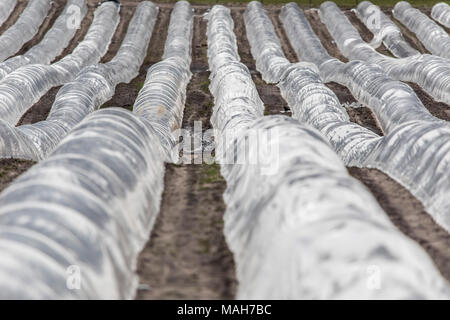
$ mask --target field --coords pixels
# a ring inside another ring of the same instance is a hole
[[[223,216],[227,207],[222,196],[227,188],[227,183],[221,173],[219,164],[174,164],[166,163],[160,207],[148,241],[138,257],[136,265],[139,282],[136,299],[234,299],[236,295],[238,286],[235,263],[223,232],[224,227]],[[213,127],[210,120],[214,110],[214,97],[209,88],[211,69],[208,60],[207,20],[202,17],[215,4],[222,4],[231,9],[239,55],[242,63],[247,67],[265,108],[264,116],[279,115],[291,118],[292,113],[278,86],[265,82],[256,66],[247,34],[244,19],[246,4],[227,1],[198,1],[190,2],[194,11],[190,69],[193,75],[187,85],[184,111],[180,127],[192,132],[195,122],[201,122],[203,132]],[[348,173],[365,185],[398,230],[418,244],[429,256],[443,278],[450,282],[450,234],[432,218],[423,205],[410,191],[385,173],[377,169],[347,166]],[[115,88],[114,93],[99,109],[116,107],[132,110],[140,90],[144,87],[148,69],[163,59],[164,47],[168,33],[170,18],[174,5],[171,1],[154,2],[159,8],[145,57],[137,75],[128,83],[119,83]],[[379,135],[385,135],[372,110],[366,107],[354,108],[350,105],[358,102],[348,88],[335,82],[329,82],[325,85],[333,91],[348,113],[351,121]],[[330,55],[344,62],[349,61],[341,52],[324,24],[320,20],[318,12],[309,8],[319,6],[322,1],[299,1],[309,23]],[[120,20],[107,51],[101,59],[101,63],[109,63],[119,50],[139,1],[121,0]],[[279,15],[284,1],[263,1],[266,11],[274,27],[286,57],[292,63],[300,61],[288,38]],[[22,115],[16,126],[33,124],[46,119],[62,85],[50,89]],[[0,159],[0,191],[6,189],[15,179],[36,165],[37,161],[12,158]],[[40,42],[64,9],[66,0],[54,0],[47,16],[37,32],[15,55],[21,55]],[[436,101],[416,83],[408,82],[427,110],[435,117],[450,122],[450,108],[445,103]],[[70,54],[85,36],[93,20],[98,0],[88,0],[87,14],[69,44],[52,63]],[[407,42],[421,53],[429,53],[415,35],[393,17],[391,10],[396,1],[376,1],[401,30]],[[350,9],[356,6],[354,0],[335,1],[366,42],[370,42],[374,36]],[[19,0],[13,12],[0,28],[0,35],[17,21],[27,4],[26,0]],[[439,1],[409,1],[430,17],[432,5]],[[387,56],[393,56],[383,44],[376,51]]]

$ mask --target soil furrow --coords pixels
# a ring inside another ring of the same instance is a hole
[[[232,256],[226,244],[223,233],[223,215],[225,208],[222,196],[227,185],[220,174],[219,165],[195,164],[186,164],[178,165],[166,164],[165,185],[161,208],[149,241],[140,256],[137,271],[140,277],[141,285],[136,299],[234,299],[236,285],[234,265]],[[197,15],[194,21],[194,31],[191,68],[193,75],[187,89],[187,96],[182,128],[190,130],[195,121],[201,121],[203,130],[210,127],[209,120],[212,110],[212,98],[208,88],[208,78],[206,48],[206,21]],[[205,10],[197,10],[195,14],[200,15]]]
[[[305,10],[304,13],[315,34],[318,36],[323,46],[328,52],[332,56],[344,62],[348,62],[348,60],[340,51],[331,35],[328,31],[326,27],[321,21],[319,16],[317,10]]]
[[[22,55],[35,45],[39,43],[43,38],[45,34],[53,25],[55,21],[62,12],[66,4],[66,0],[58,2],[54,1],[51,3],[51,7],[46,17],[40,27],[38,31],[34,37],[23,45],[21,49],[14,55]]]

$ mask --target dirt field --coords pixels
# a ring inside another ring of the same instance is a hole
[[[139,259],[138,268],[141,283],[136,299],[230,299],[234,297],[236,289],[235,273],[232,255],[228,249],[222,232],[223,224],[222,218],[225,208],[222,196],[226,186],[217,165],[170,165],[166,165],[165,186],[161,209],[151,236]],[[450,235],[437,225],[424,210],[422,205],[406,189],[378,170],[349,168],[349,173],[367,186],[394,223],[401,231],[419,243],[428,253],[446,279],[450,281]],[[204,130],[211,127],[209,120],[212,113],[213,99],[208,89],[209,75],[206,51],[206,22],[201,16],[210,6],[195,5],[196,12],[192,50],[192,79],[188,86],[183,128],[188,129],[193,127],[195,121],[201,121]],[[138,93],[144,82],[147,69],[160,60],[163,52],[172,4],[160,4],[160,11],[152,36],[147,56],[138,76],[128,84],[120,84],[111,100],[105,103],[102,108],[115,106],[131,109]],[[245,5],[231,5],[241,60],[249,69],[266,108],[266,114],[291,114],[287,105],[276,86],[266,84],[256,70],[246,35],[243,17]],[[139,0],[122,1],[121,20],[108,51],[102,62],[110,61],[117,51],[126,32],[129,21]],[[53,88],[21,118],[19,124],[33,123],[46,118],[59,88]],[[0,189],[4,189],[12,180],[33,165],[31,161],[5,159],[0,161]],[[320,21],[316,12],[309,10],[305,14],[330,54],[343,61],[347,61],[338,50],[325,27]],[[291,62],[299,61],[284,34],[282,25],[278,17],[280,6],[268,5],[266,7],[282,43],[286,55]],[[369,108],[348,109],[351,120],[379,134],[383,134]],[[417,86],[410,84],[432,114],[442,119],[450,120],[450,109],[442,103],[438,103]],[[21,54],[40,40],[64,7],[65,0],[56,0],[38,35],[21,48]],[[70,53],[84,36],[93,18],[93,12],[98,1],[90,0],[88,13],[76,35],[68,47],[56,60]],[[329,87],[334,91],[342,104],[356,101],[347,89],[335,83],[328,83]],[[370,33],[348,9],[346,14],[361,33],[364,39],[368,41],[373,37]],[[0,34],[16,20],[24,6],[23,0],[18,4],[14,13],[0,29]],[[418,40],[403,28],[406,39],[422,52],[426,52]],[[379,52],[387,53],[386,48],[380,47]]]

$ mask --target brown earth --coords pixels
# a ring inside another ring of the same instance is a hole
[[[354,12],[346,9],[345,14],[349,20],[358,31],[361,35],[362,39],[367,42],[368,42],[372,41],[373,37],[373,35],[363,23],[359,20]],[[382,43],[376,50],[378,52],[388,56],[392,56],[392,55]]]
[[[115,55],[119,49],[122,42],[125,36],[127,31],[128,25],[134,13],[136,6],[134,5],[127,5],[123,4],[120,9],[120,20],[106,53],[103,57],[100,62],[105,63],[111,60]]]
[[[116,86],[115,94],[110,100],[103,104],[102,108],[111,107],[113,106],[125,108],[131,111],[134,101],[135,101],[139,91],[142,87],[145,81],[147,71],[151,65],[161,60],[164,48],[164,45],[167,34],[171,9],[169,8],[160,8],[157,20],[155,24],[149,46],[147,51],[147,55],[140,69],[139,75],[128,84],[122,83]]]

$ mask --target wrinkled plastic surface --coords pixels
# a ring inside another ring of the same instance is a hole
[[[17,0],[2,0],[0,3],[0,26],[7,20],[13,11],[17,3]]]
[[[37,64],[33,64],[21,67],[9,74],[0,81],[0,119],[11,125],[15,125],[26,110],[27,110],[35,103],[51,88],[57,86],[62,85],[74,79],[83,68],[98,62],[106,52],[115,30],[119,21],[119,6],[113,2],[106,2],[99,7],[95,12],[94,19],[84,39],[78,45],[71,54],[51,65]]]
[[[215,99],[214,114],[211,121],[218,134],[215,141],[223,142],[225,136],[231,138],[228,143],[219,143],[216,151],[221,162],[221,171],[227,182],[227,188],[224,198],[227,205],[224,230],[228,244],[234,254],[239,284],[237,297],[243,299],[286,299],[405,298],[448,297],[448,287],[430,260],[419,246],[400,233],[392,224],[369,192],[355,179],[351,178],[341,161],[321,134],[314,129],[284,116],[263,116],[263,107],[248,69],[239,62],[229,9],[216,5],[208,14],[208,55],[210,59],[211,79],[210,89]],[[270,75],[278,64],[277,47],[267,51],[259,44],[264,39],[270,48],[278,40],[270,38],[271,28],[260,11],[261,6],[252,2],[247,9],[247,23],[255,22],[256,26],[246,25],[248,32],[259,29],[260,39],[255,35],[251,38],[259,45],[251,50],[262,60],[257,64]],[[267,137],[263,163],[242,162],[237,164],[224,162],[225,151],[233,151],[236,156],[261,154],[261,145],[253,141],[255,131]],[[322,92],[313,89],[326,87],[315,77],[308,77],[296,88],[302,90],[304,101],[313,108],[321,102]],[[372,291],[366,279],[370,268],[383,271],[383,287]],[[287,70],[312,71],[300,64],[293,64]],[[264,164],[270,164],[275,171],[264,173]],[[258,29],[259,22],[268,27]],[[317,110],[325,120],[326,115]],[[298,79],[298,75],[287,81]],[[253,13],[259,18],[253,20]],[[263,65],[273,63],[274,67]],[[316,79],[315,83],[308,80]]]
[[[47,14],[51,7],[51,0],[30,0],[26,7],[18,19],[13,25],[0,35],[0,61],[3,61],[17,52],[22,46],[36,35]]]
[[[375,36],[371,43],[372,47],[378,47],[382,42],[391,53],[396,57],[401,58],[420,54],[420,52],[410,46],[404,38],[400,29],[393,21],[382,12],[380,8],[369,1],[360,2],[354,11],[357,16]]]
[[[47,119],[33,124],[15,127],[0,121],[0,156],[38,160],[45,158],[65,135],[89,113],[97,109],[113,96],[116,85],[122,82],[129,82],[138,75],[140,67],[147,53],[147,49],[159,9],[152,2],[142,2],[137,7],[134,15],[129,24],[126,35],[115,57],[108,63],[94,65],[86,68],[77,76],[75,80],[64,85],[59,91]]]
[[[49,157],[22,175],[0,195],[0,297],[26,299],[100,299],[134,298],[138,282],[135,272],[137,256],[147,241],[158,212],[163,188],[164,164],[165,154],[160,147],[163,143],[148,118],[121,108],[108,108],[90,114],[66,136]],[[178,2],[172,12],[170,33],[175,31],[180,37],[167,37],[185,48],[190,45],[193,14],[188,2]],[[125,62],[127,58],[132,59],[144,45],[134,42],[144,36],[130,29],[127,37],[131,42],[127,45],[123,44],[120,51],[109,64]],[[137,12],[131,22],[136,24],[136,31],[142,29],[151,34],[149,27],[151,18]],[[78,266],[82,276],[80,290],[69,290],[76,282],[67,281],[68,270],[74,272]],[[155,5],[143,2],[138,6],[138,10],[156,10]],[[185,95],[185,88],[177,87],[179,97]],[[184,61],[190,57],[173,57],[166,59]],[[184,24],[186,32],[182,37],[179,24]],[[157,92],[162,88],[154,88]]]
[[[431,17],[438,22],[448,28],[450,28],[450,6],[446,3],[442,2],[434,5],[431,12]]]
[[[181,128],[186,96],[186,88],[192,74],[190,70],[191,56],[191,42],[193,34],[193,10],[187,1],[178,1],[174,7],[171,17],[163,56],[163,60],[155,64],[149,68],[143,87],[140,91],[133,107],[133,112],[146,119],[155,131],[160,139],[166,161],[178,162],[178,149],[176,148],[179,136],[178,128]]]
[[[227,207],[224,219],[227,243],[234,254],[239,284],[237,298],[244,299],[449,299],[449,286],[424,251],[418,245],[395,228],[367,189],[357,180],[349,176],[347,170],[322,136],[315,130],[283,115],[262,118],[252,124],[252,130],[265,131],[275,145],[271,145],[276,152],[266,154],[268,163],[277,163],[278,171],[273,175],[262,174],[259,166],[245,163],[241,165],[228,166],[222,171],[227,180],[227,190],[224,197]],[[251,131],[240,136],[236,144],[236,152],[254,154],[259,152],[257,144],[247,144],[247,138],[251,139]],[[374,273],[380,275],[380,283],[372,282]]]
[[[412,7],[407,1],[400,1],[394,6],[393,13],[394,17],[407,27],[411,31],[415,34],[425,47],[429,51],[433,54],[450,59],[450,36],[444,29],[419,10]]]
[[[241,62],[238,54],[236,38],[233,31],[234,25],[229,9],[216,4],[205,17],[208,21],[207,31],[208,43],[208,61],[211,72],[209,89],[214,98],[214,109],[210,120],[215,129],[216,158],[226,163],[227,152],[232,146],[236,138],[240,136],[255,120],[264,115],[264,105],[260,98],[248,68]]]
[[[371,136],[367,139],[360,139],[356,145],[351,147],[351,153],[346,156],[346,141],[353,141],[350,137],[356,133],[350,131],[336,139],[345,145],[336,144],[332,146],[345,161],[346,165],[377,168],[388,174],[404,186],[421,201],[436,222],[450,232],[450,177],[442,172],[450,171],[450,127],[448,122],[433,117],[426,109],[410,87],[399,81],[392,80],[378,65],[370,64],[360,61],[352,61],[345,64],[336,60],[332,60],[327,63],[322,63],[320,59],[314,60],[314,45],[316,41],[310,43],[309,39],[316,37],[303,14],[296,14],[296,19],[286,20],[281,15],[288,38],[292,40],[296,35],[292,30],[300,31],[307,36],[296,38],[299,46],[293,47],[301,58],[311,58],[311,62],[319,67],[321,79],[325,82],[334,81],[347,87],[358,101],[372,110],[376,116],[385,135],[376,142],[375,137]]]
[[[324,48],[319,39],[312,30],[301,9],[294,3],[289,3],[282,7],[280,18],[283,22],[285,29],[285,31],[289,37],[290,43],[297,54],[302,60],[307,61],[314,62],[319,65],[333,61],[338,61],[338,60],[330,56],[326,49]],[[304,47],[304,43],[308,43],[309,47]],[[301,37],[297,36],[301,34]]]
[[[362,40],[358,31],[336,5],[334,2],[326,2],[321,5],[319,13],[322,21],[326,26],[332,36],[335,40],[338,47],[343,54],[351,60],[359,60],[377,64],[391,77],[396,80],[416,83],[432,96],[435,100],[444,102],[450,105],[450,60],[440,57],[427,54],[422,55],[418,54],[412,56],[399,59],[386,56],[376,51],[372,47]],[[383,22],[388,20],[387,16],[385,20],[380,18],[380,27],[390,27]],[[366,22],[368,27],[372,24]]]
[[[20,67],[25,65],[37,63],[44,64],[48,64],[56,58],[67,47],[77,31],[78,25],[76,25],[77,19],[81,22],[87,12],[87,7],[86,0],[68,0],[63,11],[58,17],[40,42],[28,50],[25,54],[8,59],[2,63],[0,63],[0,81],[8,74]]]

